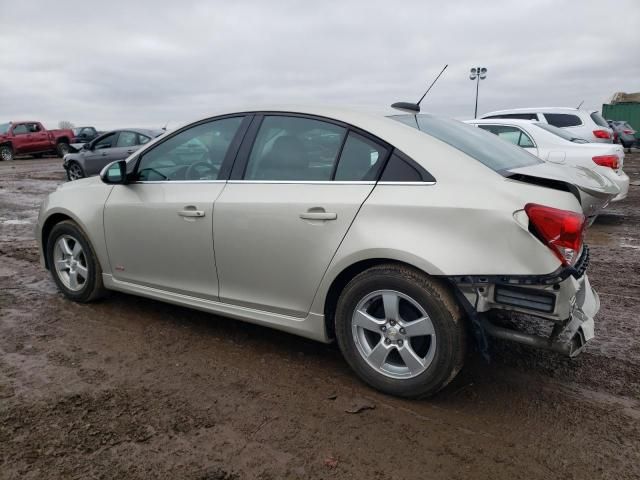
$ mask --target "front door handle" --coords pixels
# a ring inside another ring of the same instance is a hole
[[[318,207],[310,209],[306,212],[300,214],[299,217],[305,220],[321,220],[325,221],[332,220],[337,220],[337,213],[330,212],[326,212],[323,208],[316,208]]]
[[[190,209],[186,209],[177,212],[179,216],[186,217],[193,217],[198,218],[203,217],[205,216],[205,212],[201,210]]]

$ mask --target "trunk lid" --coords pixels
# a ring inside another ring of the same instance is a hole
[[[508,170],[507,177],[516,180],[546,186],[550,188],[559,188],[563,185],[578,198],[582,206],[584,214],[589,218],[591,224],[597,215],[620,191],[619,187],[611,180],[590,169],[578,166],[558,165],[550,163],[542,163]]]

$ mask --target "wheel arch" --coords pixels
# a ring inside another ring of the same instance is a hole
[[[386,257],[378,257],[360,260],[345,267],[335,276],[327,290],[324,300],[324,319],[326,336],[330,339],[335,339],[335,314],[339,297],[341,293],[349,282],[358,275],[364,271],[375,266],[386,264],[390,264],[399,265],[415,269],[427,275],[431,275],[428,271],[412,263],[394,258]]]
[[[60,138],[56,139],[56,144],[65,143],[70,144],[70,141],[68,137],[64,136],[62,137],[58,137]]]
[[[42,225],[41,234],[41,248],[46,268],[49,269],[50,267],[47,257],[47,253],[46,251],[48,239],[54,226],[64,221],[71,221],[79,228],[91,244],[91,237],[87,234],[87,230],[79,220],[67,212],[62,212],[58,211],[53,213],[46,218]]]

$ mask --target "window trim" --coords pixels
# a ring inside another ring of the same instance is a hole
[[[239,112],[235,113],[211,117],[194,122],[183,127],[169,134],[162,135],[161,139],[150,147],[146,148],[135,156],[132,162],[134,165],[132,171],[127,174],[127,183],[134,184],[159,184],[200,183],[225,183],[228,179],[245,136],[250,125],[253,123],[254,115],[249,112]],[[231,142],[221,165],[217,180],[176,180],[140,181],[136,179],[140,163],[143,156],[165,142],[185,131],[203,124],[210,123],[230,118],[243,118]],[[152,138],[146,145],[155,139]]]

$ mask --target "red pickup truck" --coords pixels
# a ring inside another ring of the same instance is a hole
[[[39,157],[46,153],[56,153],[62,157],[69,152],[69,144],[74,135],[72,129],[46,130],[40,122],[30,121],[23,121],[19,122],[12,122],[0,124],[0,160],[13,160],[15,155],[27,154]]]

